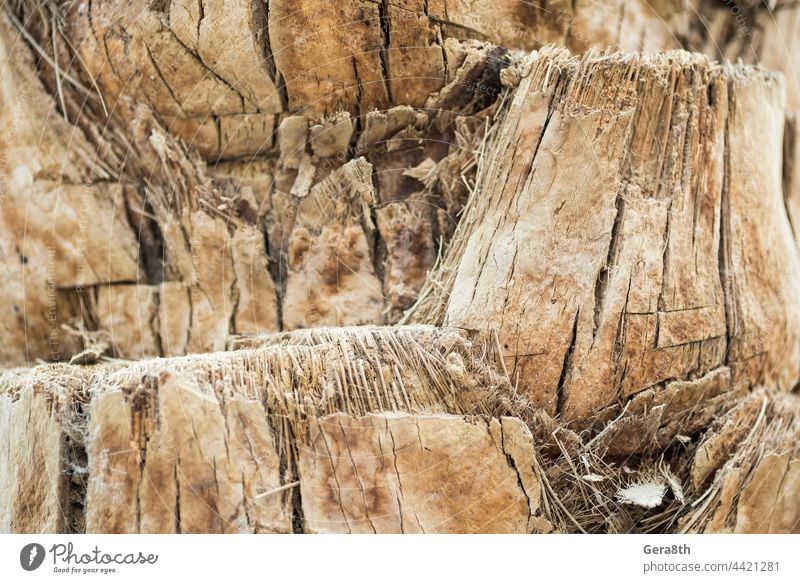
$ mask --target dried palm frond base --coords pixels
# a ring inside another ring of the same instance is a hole
[[[0,467],[0,530],[7,532],[622,532],[796,532],[800,518],[800,410],[797,396],[762,389],[714,403],[713,414],[723,413],[710,425],[668,423],[661,407],[659,420],[630,406],[602,431],[575,432],[517,396],[506,375],[492,365],[499,360],[494,344],[452,329],[411,326],[325,329],[234,341],[235,351],[122,364],[118,361],[91,366],[53,365],[7,371],[0,379],[0,449],[10,457]],[[704,412],[686,410],[681,417],[703,417]]]
[[[797,245],[798,160],[795,80],[756,67],[713,63],[704,54],[644,49],[697,48],[756,58],[790,71],[792,60],[759,39],[750,47],[695,30],[664,31],[667,13],[684,18],[666,2],[661,15],[626,1],[623,27],[580,5],[543,18],[521,11],[517,0],[413,8],[358,2],[323,3],[286,0],[203,3],[202,15],[179,2],[14,0],[0,15],[0,124],[5,130],[0,241],[0,296],[15,315],[4,319],[0,361],[9,367],[39,359],[74,363],[0,372],[0,532],[791,532],[800,522],[800,360],[800,256]],[[322,329],[230,339],[230,335],[313,327],[397,322],[411,326]],[[786,5],[763,32],[793,29],[798,8]],[[318,31],[346,30],[346,34],[298,35],[313,20]],[[608,44],[636,47],[642,53],[603,51]],[[753,10],[756,21],[774,19],[766,8]],[[525,52],[550,39],[563,46]]]

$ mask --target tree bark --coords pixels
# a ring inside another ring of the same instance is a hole
[[[0,292],[13,316],[4,320],[0,363],[11,368],[0,375],[0,531],[13,532],[796,532],[800,523],[800,375],[798,210],[797,49],[788,42],[800,15],[795,3],[633,2],[429,2],[204,2],[33,3],[19,0],[3,11],[0,26],[1,201]],[[712,58],[764,65],[781,73]]]
[[[429,279],[432,291],[416,320],[472,329],[497,329],[511,376],[539,407],[577,423],[664,381],[729,375],[731,388],[766,385],[789,391],[798,383],[800,343],[795,324],[800,316],[793,292],[800,284],[800,261],[782,199],[780,166],[784,112],[781,79],[744,68],[726,72],[701,57],[683,55],[637,59],[623,53],[574,61],[567,53],[539,54],[517,90],[477,179],[476,196],[455,236],[466,243],[448,248],[441,279]]]

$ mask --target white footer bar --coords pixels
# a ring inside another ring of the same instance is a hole
[[[264,581],[315,581],[356,583],[482,581],[613,581],[619,583],[630,581],[800,581],[800,536],[703,535],[699,536],[609,535],[531,535],[527,536],[457,535],[272,536],[268,535],[4,535],[0,537],[0,581],[74,581],[91,580],[139,583],[191,576],[234,583],[255,576]]]

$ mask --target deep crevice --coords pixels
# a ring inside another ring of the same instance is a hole
[[[565,390],[566,381],[571,371],[574,352],[576,344],[578,323],[580,315],[580,309],[576,313],[572,329],[570,341],[567,349],[565,355],[560,376],[556,390],[556,416],[560,415],[564,408],[567,396]]]
[[[724,132],[723,175],[720,202],[720,217],[719,232],[718,265],[725,319],[726,339],[726,346],[724,363],[729,365],[729,354],[735,326],[735,315],[731,304],[733,300],[729,286],[728,268],[727,263],[729,256],[727,247],[730,229],[730,206],[729,195],[731,168],[730,151],[730,119],[734,105],[733,86],[729,80],[727,110],[724,125]]]
[[[142,208],[136,210],[129,197],[130,191],[127,186],[123,186],[123,199],[127,221],[135,233],[138,244],[138,257],[140,266],[145,275],[147,284],[156,285],[164,281],[164,270],[165,244],[162,232],[158,223],[154,218],[156,214],[155,210],[148,198],[146,188],[142,186],[134,189]]]
[[[793,116],[787,116],[785,123],[783,146],[783,156],[782,175],[783,197],[784,208],[791,230],[794,240],[798,241],[797,234],[797,230],[799,226],[794,224],[794,219],[789,207],[789,201],[794,175],[798,173],[798,168],[794,168],[794,161],[796,150],[798,146],[796,138],[797,134],[797,124],[798,120]]]
[[[373,268],[375,275],[382,287],[381,292],[383,297],[384,309],[384,324],[386,324],[388,315],[390,310],[389,299],[385,292],[386,264],[388,256],[388,249],[378,227],[378,217],[377,212],[380,207],[379,182],[376,166],[372,165],[372,182],[375,194],[375,204],[370,206],[370,219],[375,226],[371,233],[365,228],[365,234],[371,234],[370,251]]]
[[[261,49],[262,55],[266,64],[267,72],[276,87],[282,110],[289,111],[289,103],[288,90],[284,79],[276,64],[269,34],[270,12],[270,0],[263,0],[263,6],[261,1],[255,1],[253,9],[256,39],[257,43]]]
[[[618,193],[615,202],[616,213],[612,227],[607,255],[604,263],[599,272],[595,283],[594,298],[593,326],[592,337],[594,343],[600,323],[600,320],[604,306],[611,270],[616,264],[622,226],[624,218],[625,201],[622,195],[623,186]]]
[[[88,456],[86,448],[86,439],[88,435],[88,415],[86,410],[89,400],[88,394],[79,395],[75,394],[73,401],[70,421],[67,425],[68,430],[64,436],[63,447],[65,465],[64,478],[66,485],[62,502],[62,514],[64,521],[64,534],[82,534],[86,532],[85,517],[86,513],[87,489],[89,479],[88,466]]]
[[[523,483],[522,478],[513,456],[506,451],[505,444],[505,431],[502,418],[499,422],[500,426],[501,446],[502,451],[510,468],[514,471],[517,479],[518,487],[525,497],[527,505],[529,518],[532,516],[531,511],[531,500]]]
[[[264,242],[264,252],[267,263],[267,271],[273,282],[273,286],[275,290],[276,311],[277,327],[278,331],[282,331],[284,327],[283,322],[283,299],[284,291],[282,286],[280,285],[279,260],[274,260],[271,254],[271,246],[268,228],[266,222],[260,221],[259,226],[263,236]]]
[[[390,20],[388,12],[389,4],[388,0],[382,0],[378,5],[380,26],[383,39],[383,43],[380,52],[380,58],[384,83],[389,103],[394,104],[392,89],[392,84],[388,54],[389,47],[391,42],[390,31]]]

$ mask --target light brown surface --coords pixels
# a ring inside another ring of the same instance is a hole
[[[659,515],[672,530],[716,532],[790,532],[798,528],[798,396],[760,389],[736,402],[717,402],[715,423],[697,408],[698,397],[690,387],[671,387],[680,398],[650,405],[666,419],[694,415],[706,430],[687,425],[661,445],[658,440],[667,428],[636,409],[608,426],[619,430],[616,443],[603,435],[583,439],[521,400],[507,381],[480,362],[488,347],[468,340],[460,333],[428,327],[334,328],[241,340],[242,348],[233,352],[88,367],[60,365],[6,372],[0,380],[0,444],[8,457],[0,469],[0,481],[11,495],[2,498],[0,527],[6,532],[200,533],[309,532],[619,532],[659,530],[643,519]],[[669,476],[673,494],[649,512],[617,499],[625,487]],[[627,453],[619,448],[621,436],[638,424],[639,443]],[[667,450],[679,436],[684,446]]]
[[[113,354],[129,358],[203,352],[221,348],[230,334],[261,333],[312,325],[396,322],[413,301],[436,257],[437,246],[445,242],[469,191],[463,182],[474,174],[474,148],[480,143],[487,113],[500,95],[499,66],[508,59],[491,46],[447,40],[450,62],[448,91],[425,96],[432,110],[404,106],[365,114],[363,120],[342,112],[324,119],[309,114],[270,119],[281,146],[260,157],[205,166],[202,140],[174,133],[173,119],[159,109],[168,92],[156,92],[137,105],[113,92],[127,90],[148,91],[145,71],[134,71],[136,60],[127,61],[114,73],[131,75],[129,83],[114,85],[101,73],[96,80],[112,118],[106,119],[99,101],[77,114],[74,126],[58,115],[61,95],[51,93],[50,78],[37,79],[31,70],[32,52],[15,41],[13,25],[3,24],[3,46],[14,48],[3,86],[9,97],[1,111],[7,126],[15,130],[4,144],[7,160],[25,160],[25,164],[3,166],[5,191],[2,265],[8,275],[2,287],[17,315],[3,324],[11,338],[0,354],[7,365],[29,364],[37,358],[66,361],[83,348],[80,336],[67,334],[63,328],[109,332]],[[109,24],[108,50],[144,50],[143,40]],[[177,60],[174,71],[185,83],[196,77]],[[154,47],[173,46],[174,36],[162,30]],[[65,90],[68,109],[80,108],[82,97]],[[134,28],[162,26],[143,13]],[[218,77],[205,77],[191,89],[199,92]],[[482,87],[478,95],[464,95],[463,87]],[[40,149],[41,136],[58,136]],[[102,130],[85,138],[102,119]],[[134,18],[122,10],[114,18]],[[214,105],[226,103],[212,92]],[[101,13],[94,26],[107,22]],[[52,174],[60,163],[63,176]],[[153,111],[145,103],[156,98]]]
[[[0,383],[4,388],[0,396],[0,449],[2,456],[0,466],[0,484],[3,494],[0,498],[0,531],[7,533],[72,533],[85,531],[83,507],[87,474],[87,461],[83,452],[85,434],[81,426],[81,408],[88,400],[85,389],[91,374],[86,368],[57,365],[40,370],[27,371],[13,370],[1,373]]]
[[[464,242],[450,247],[442,269],[429,285],[437,290],[445,281],[446,291],[410,319],[487,331],[497,330],[507,369],[522,391],[548,412],[578,423],[593,419],[596,412],[668,381],[699,378],[724,366],[731,368],[730,388],[763,384],[791,391],[798,379],[799,313],[793,294],[800,284],[800,262],[781,196],[781,161],[784,111],[780,77],[746,68],[727,71],[687,52],[642,58],[623,54],[588,56],[579,61],[560,51],[549,51],[532,60],[490,148],[490,155],[478,175],[477,197],[455,237]],[[756,148],[768,161],[756,162]]]
[[[321,418],[311,425],[310,444],[300,449],[299,472],[306,532],[315,533],[529,533],[529,518],[537,514],[542,486],[533,473],[533,443],[529,431],[521,421],[511,418],[469,421],[458,417],[386,414],[357,417],[339,414]]]
[[[743,3],[595,0],[538,2],[452,0],[209,2],[75,2],[65,14],[47,2],[40,13],[21,0],[0,15],[0,186],[0,296],[7,304],[0,361],[7,366],[71,360],[84,365],[9,370],[0,377],[0,530],[16,532],[673,532],[790,532],[798,529],[798,377],[798,180],[796,3]],[[640,483],[663,485],[665,497],[652,509],[625,494]],[[318,326],[394,324],[401,320],[451,326],[312,328]],[[784,72],[713,63],[702,55],[742,60]],[[683,46],[699,53],[659,52]]]
[[[258,399],[229,395],[223,400],[190,380],[163,373],[151,382],[147,376],[142,385],[131,387],[132,391],[108,391],[92,400],[87,452],[91,471],[86,501],[86,527],[88,532],[116,533],[291,532],[290,513],[285,495],[256,498],[258,494],[281,486],[280,460],[262,403]],[[159,392],[150,392],[156,384]]]

